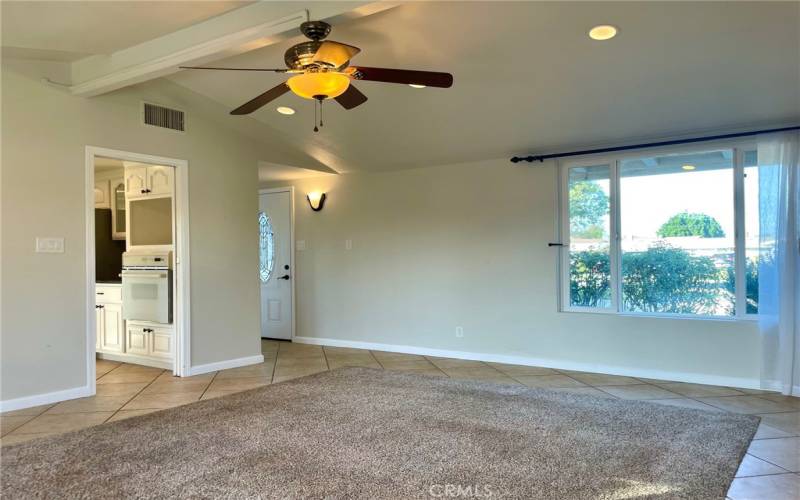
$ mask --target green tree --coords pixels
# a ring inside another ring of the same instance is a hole
[[[691,213],[683,212],[673,216],[658,229],[657,234],[661,238],[670,237],[697,236],[707,238],[725,237],[725,234],[719,222],[712,217],[708,215],[700,213]]]
[[[569,183],[569,210],[570,230],[572,237],[598,239],[603,236],[603,220],[609,209],[609,198],[598,183],[590,181],[579,181]]]

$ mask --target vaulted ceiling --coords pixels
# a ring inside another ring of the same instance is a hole
[[[368,16],[335,18],[331,39],[361,47],[354,64],[452,72],[456,81],[451,89],[414,89],[407,86],[356,81],[356,85],[370,100],[349,112],[331,101],[325,103],[325,125],[318,134],[313,132],[313,104],[289,93],[251,115],[271,135],[338,172],[393,170],[549,151],[562,147],[583,146],[687,133],[800,121],[800,4],[790,2],[409,2]],[[233,109],[286,78],[283,74],[180,71],[165,78]],[[218,66],[281,67],[285,49],[302,39],[296,32],[248,52],[206,61]],[[618,37],[605,42],[592,41],[586,32],[596,24],[613,24],[621,28]],[[94,53],[101,49],[46,41],[29,47],[44,50],[67,47],[69,51]],[[232,2],[203,2],[200,17],[231,8]],[[96,45],[130,43],[124,24],[118,39],[103,37]],[[276,113],[277,106],[290,106],[297,111],[292,117]]]
[[[192,25],[209,18],[243,6],[251,2],[235,1],[18,1],[2,2],[2,34],[4,55],[37,59],[71,61],[92,55],[111,53]]]

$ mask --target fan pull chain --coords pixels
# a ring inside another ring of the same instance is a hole
[[[315,100],[314,105],[315,117],[314,121],[315,125],[313,130],[314,132],[318,132],[318,128],[316,124],[317,118],[317,103]]]
[[[323,100],[321,100],[319,101],[320,109],[320,116],[319,127],[322,127],[323,125]]]

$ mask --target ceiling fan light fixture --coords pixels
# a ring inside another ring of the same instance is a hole
[[[277,112],[284,115],[291,115],[295,114],[295,110],[293,108],[282,106],[276,108]]]
[[[590,29],[589,33],[589,37],[594,40],[603,41],[608,40],[615,37],[618,33],[618,29],[612,25],[598,25]]]
[[[409,86],[413,88],[418,89],[426,88],[426,85],[416,84],[409,84]]]
[[[341,73],[333,72],[313,72],[296,75],[288,79],[286,83],[293,93],[303,98],[310,99],[318,99],[319,96],[323,96],[328,99],[337,97],[346,91],[350,84],[350,78]]]

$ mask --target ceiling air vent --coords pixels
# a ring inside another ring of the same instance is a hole
[[[144,124],[184,132],[185,128],[184,112],[179,110],[169,108],[145,102],[143,105],[143,110]]]

